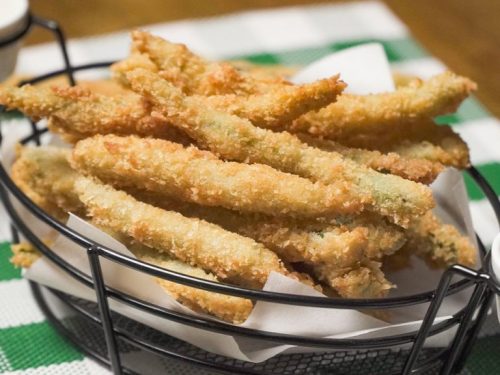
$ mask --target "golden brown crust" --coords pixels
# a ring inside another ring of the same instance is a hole
[[[165,116],[176,126],[183,129],[200,144],[227,159],[245,162],[266,164],[285,172],[291,173],[324,183],[337,190],[338,204],[344,208],[346,213],[356,213],[365,208],[374,210],[383,215],[391,217],[397,224],[405,225],[413,215],[418,216],[433,206],[432,196],[429,189],[419,184],[405,180],[393,175],[384,175],[345,159],[338,153],[322,151],[304,144],[296,137],[286,132],[278,133],[255,127],[246,120],[204,107],[193,97],[186,97],[178,90],[152,72],[142,69],[138,69],[126,74],[133,88],[156,104]]]
[[[74,174],[66,159],[70,152],[69,150],[52,147],[18,147],[18,156],[12,167],[11,176],[16,185],[36,204],[48,213],[61,221],[67,220],[67,212],[81,213],[81,205],[78,198],[74,192],[72,187],[72,183],[74,179]]]
[[[27,85],[20,88],[10,88],[0,91],[0,103],[11,109],[19,109],[28,116],[36,120],[45,117],[49,118],[49,126],[50,130],[61,135],[66,141],[73,142],[95,134],[135,134],[169,139],[181,143],[190,143],[189,139],[181,132],[161,119],[150,116],[150,107],[144,99],[132,92],[123,95],[111,96],[94,93],[83,87],[36,87]]]
[[[330,282],[340,296],[347,298],[377,298],[387,296],[390,289],[394,287],[385,277],[383,273],[380,269],[382,263],[374,262],[368,262],[367,264],[349,272],[341,277],[334,277]]]
[[[80,198],[87,208],[88,212],[96,223],[124,235],[131,237],[139,243],[166,253],[189,264],[198,266],[224,280],[251,287],[262,288],[270,272],[273,271],[287,275],[288,273],[277,256],[269,250],[252,240],[224,230],[218,226],[199,220],[185,217],[178,213],[164,210],[140,202],[123,192],[117,191],[109,186],[100,184],[90,179],[82,177],[78,179],[75,185]]]
[[[26,242],[19,242],[21,243],[11,245],[11,249],[13,253],[13,257],[9,260],[14,266],[19,267],[28,268],[36,261],[42,256],[30,243]]]
[[[132,51],[131,56],[134,61],[133,65],[146,67],[143,57],[135,57],[139,54],[147,56],[153,63],[160,76],[173,84],[189,95],[196,94],[205,96],[234,94],[241,95],[249,95],[267,92],[272,87],[282,87],[288,83],[280,78],[260,79],[239,71],[229,63],[223,62],[210,62],[191,52],[185,45],[172,43],[143,31],[137,30],[131,33],[132,41]],[[119,71],[124,67],[120,66]]]
[[[387,132],[396,127],[401,127],[408,123],[449,113],[454,112],[465,98],[476,89],[476,84],[465,77],[457,76],[450,72],[446,72],[419,84],[400,88],[396,92],[368,95],[341,95],[336,102],[317,112],[311,112],[294,121],[290,129],[295,132],[308,132],[315,135],[320,135],[335,140],[341,140],[357,133],[372,134]]]
[[[417,182],[428,184],[432,183],[444,168],[443,165],[436,161],[432,161],[421,158],[415,158],[404,156],[404,151],[398,154],[396,152],[382,153],[378,151],[347,147],[333,141],[310,136],[306,134],[296,134],[303,142],[326,151],[338,152],[345,157],[370,168],[382,173],[389,173]]]
[[[188,148],[163,140],[132,137],[122,137],[107,135],[90,138],[80,141],[75,147],[72,158],[72,165],[81,172],[96,176],[104,181],[119,187],[139,187],[183,200],[209,206],[221,206],[231,209],[247,212],[259,212],[274,216],[291,216],[307,218],[332,215],[346,210],[339,203],[336,188],[312,182],[294,175],[282,173],[264,165],[255,164],[251,165],[221,161],[212,154],[192,147]]]
[[[287,85],[278,89],[272,89],[265,93],[243,96],[232,94],[231,95],[193,96],[207,107],[248,119],[256,126],[264,128],[274,128],[279,126],[283,123],[287,123],[292,121],[296,118],[310,111],[319,109],[335,101],[340,92],[345,88],[345,84],[338,79],[338,75],[330,78],[316,81],[308,84],[298,85]]]
[[[156,282],[169,294],[181,303],[195,311],[208,313],[226,321],[233,323],[241,323],[245,321],[254,306],[250,300],[217,293],[210,292],[200,289],[187,286],[160,278],[155,278]],[[206,272],[202,269],[183,262],[133,241],[130,237],[122,236],[103,228],[111,235],[121,242],[139,259],[145,262],[173,271],[211,281],[220,282],[217,277],[210,273]]]
[[[455,264],[459,264],[470,267],[475,267],[477,259],[477,250],[468,237],[463,235],[452,225],[442,223],[430,210],[428,213],[414,222],[409,228],[407,233],[408,239],[407,243],[405,247],[410,248],[412,252],[423,256],[428,257],[438,265],[445,267]]]

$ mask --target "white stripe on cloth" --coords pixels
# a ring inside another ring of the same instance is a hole
[[[12,367],[5,354],[5,353],[0,346],[0,369],[4,369],[7,371],[12,370]],[[2,372],[3,375],[6,372]]]
[[[221,58],[243,54],[266,52],[277,52],[284,49],[319,46],[336,41],[364,38],[400,38],[408,36],[407,28],[391,12],[385,5],[377,2],[361,2],[349,4],[340,4],[252,11],[219,17],[150,25],[144,28],[174,41],[187,44],[191,49],[209,58]],[[123,58],[128,53],[129,43],[129,31],[114,33],[96,37],[71,40],[68,45],[69,54],[73,64],[82,64]],[[22,49],[18,57],[17,72],[27,74],[39,74],[63,67],[59,47],[54,42]]]
[[[500,162],[500,122],[498,119],[490,117],[461,123],[453,128],[467,143],[471,152],[471,161],[473,165],[478,166],[482,164],[493,162]]]
[[[4,281],[0,282],[0,301],[2,301],[2,309],[0,323],[0,329],[30,324],[45,321],[45,317],[32,297],[28,282],[23,279],[13,279],[15,280]]]
[[[315,19],[306,15],[300,8],[288,8],[279,11],[279,15],[273,11],[264,13],[258,12],[252,12],[241,18],[241,23],[249,28],[254,36],[258,39],[264,51],[275,52],[327,44],[329,41],[329,35],[322,33],[315,23]]]
[[[341,41],[345,40],[363,38],[375,38],[388,39],[403,38],[408,36],[409,32],[405,25],[392,12],[385,4],[377,1],[368,1],[330,5],[320,5],[303,8],[301,9],[327,37],[329,42]],[[277,16],[279,16],[279,10],[276,10]]]
[[[27,369],[7,372],[2,373],[2,375],[73,375],[111,375],[110,371],[92,361],[92,360],[86,358],[86,359],[58,364]]]

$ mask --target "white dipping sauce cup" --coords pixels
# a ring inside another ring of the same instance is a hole
[[[8,39],[26,27],[28,20],[28,11],[29,7],[28,0],[0,0],[0,43],[3,41]],[[20,48],[22,40],[16,40],[16,41],[0,47],[0,82],[4,80],[14,71],[17,59],[17,55]]]

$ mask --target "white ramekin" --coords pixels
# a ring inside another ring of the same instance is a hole
[[[28,11],[29,7],[28,0],[0,0],[0,42],[18,33],[24,28],[25,28],[28,21]],[[18,40],[0,48],[0,82],[4,80],[14,71],[16,63],[18,51],[20,50],[22,40]]]

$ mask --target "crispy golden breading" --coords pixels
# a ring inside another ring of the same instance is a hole
[[[343,267],[349,267],[358,263],[364,255],[364,249],[368,246],[367,239],[367,229],[362,227],[356,227],[351,230],[345,227],[321,223],[309,223],[255,214],[239,214],[235,212],[219,208],[211,208],[192,205],[181,207],[177,205],[176,210],[190,217],[197,217],[216,224],[226,229],[254,239],[274,251],[284,260],[291,263],[304,261],[319,262],[331,262],[332,266]]]
[[[356,95],[341,95],[336,102],[316,112],[309,113],[296,120],[289,128],[285,123],[286,128],[295,132],[307,132],[335,140],[346,138],[353,134],[375,134],[389,132],[396,127],[404,127],[407,123],[430,118],[440,115],[454,112],[465,98],[476,89],[476,84],[468,79],[449,72],[445,72],[422,82],[420,86],[414,85],[397,89],[395,92],[360,96]]]
[[[288,275],[289,273],[276,255],[262,245],[248,238],[227,231],[217,226],[198,219],[187,218],[178,213],[160,209],[136,200],[124,192],[118,191],[109,186],[98,183],[92,179],[81,177],[75,183],[76,189],[89,214],[97,224],[106,227],[123,235],[129,236],[139,243],[170,255],[189,264],[197,266],[223,280],[250,287],[261,288],[272,271]]]
[[[234,323],[242,323],[248,316],[253,308],[252,301],[228,295],[210,292],[173,282],[160,278],[155,278],[155,281],[169,294],[177,300],[195,311],[206,312],[226,321]],[[153,249],[136,242],[130,237],[92,223],[125,245],[137,258],[145,262],[173,271],[211,281],[220,282],[213,274],[209,273],[198,267],[193,266]]]
[[[158,278],[154,280],[169,294],[174,298],[183,304],[196,311],[202,312],[206,312],[226,321],[234,323],[241,323],[247,318],[252,309],[252,305],[251,301],[240,298],[209,292]],[[211,274],[206,272],[199,268],[174,259],[164,254],[155,251],[144,246],[125,242],[123,236],[116,239],[123,243],[133,252],[135,256],[141,260],[166,269],[196,277],[212,281],[218,282],[217,278]],[[17,267],[29,268],[37,260],[42,256],[34,246],[27,242],[22,242],[11,246],[14,255],[10,260],[13,265]]]
[[[212,95],[224,95],[229,94],[246,95],[266,93],[271,87],[282,87],[288,83],[281,79],[260,79],[239,71],[228,62],[210,62],[192,53],[185,45],[172,43],[143,31],[135,31],[131,33],[132,43],[131,63],[126,60],[124,64],[118,63],[111,69],[118,75],[123,74],[123,70],[137,65],[146,68],[143,58],[136,55],[141,54],[145,55],[154,62],[155,68],[162,77],[189,95],[196,94],[207,96]]]
[[[363,215],[352,217],[337,218],[336,225],[341,225],[350,229],[351,230],[357,227],[367,228],[366,229],[368,244],[364,252],[366,257],[372,260],[380,259],[384,256],[392,254],[400,249],[406,241],[404,229],[385,220],[377,215],[363,214]]]
[[[52,131],[62,134],[70,142],[97,134],[116,134],[125,135],[134,134],[169,139],[185,144],[190,141],[183,134],[160,118],[150,116],[150,105],[137,95],[125,90],[117,95],[101,94],[88,89],[96,88],[101,92],[111,91],[115,88],[106,88],[107,83],[92,84],[85,83],[74,87],[46,87],[42,88],[31,86],[7,89],[0,93],[0,102],[12,109],[20,109],[34,119],[49,117],[49,126]],[[197,96],[206,106],[248,118],[259,126],[268,127],[284,122],[288,122],[309,111],[321,108],[327,104],[332,103],[345,86],[337,77],[334,77],[304,85],[288,85],[278,90],[274,90],[261,94],[244,97],[235,95],[218,95],[209,97]]]
[[[278,133],[255,127],[247,120],[208,108],[203,107],[194,97],[186,97],[176,88],[152,72],[142,69],[136,69],[126,75],[134,89],[154,102],[173,125],[185,130],[187,134],[203,146],[227,159],[245,162],[266,164],[280,170],[327,184],[338,191],[339,204],[343,205],[347,213],[354,213],[362,209],[369,209],[389,217],[395,222],[404,226],[411,218],[422,214],[434,205],[430,190],[424,186],[393,175],[384,175],[346,159],[337,153],[324,151],[306,145],[296,137],[286,132]]]
[[[99,80],[78,80],[78,86],[95,94],[107,96],[117,96],[128,95],[132,93],[127,89],[115,81],[111,79],[103,79]],[[45,85],[47,87],[53,87],[54,85],[53,83],[51,86]],[[37,86],[41,86],[38,83]]]
[[[125,137],[108,135],[89,138],[76,143],[72,158],[72,165],[82,173],[93,175],[108,183],[118,187],[137,187],[187,201],[209,206],[220,206],[244,212],[259,212],[274,216],[293,216],[299,218],[313,218],[351,212],[353,209],[339,199],[339,189],[334,186],[328,186],[293,175],[277,171],[268,166],[256,164],[251,165],[221,161],[212,154],[192,147],[187,148],[164,140],[138,138],[133,136]]]
[[[109,78],[104,78],[102,79],[94,79],[90,80],[80,79],[78,81],[78,86],[91,91],[95,93],[110,96],[125,94],[131,91],[127,89],[124,86]],[[62,76],[58,76],[36,83],[37,87],[49,88],[53,86],[61,86],[59,87],[70,86],[66,75]],[[6,80],[0,83],[0,89],[7,87],[17,87],[22,81],[26,81],[34,77],[16,75],[12,75]]]
[[[221,95],[195,95],[200,102],[205,106],[236,115],[250,120],[257,126],[271,128],[276,127],[283,123],[287,123],[308,112],[319,109],[335,101],[336,98],[345,87],[344,83],[338,79],[338,75],[333,77],[316,81],[311,83],[299,85],[272,85],[262,92],[250,93],[243,95],[228,93]],[[134,53],[125,61],[117,63],[113,68],[118,81],[129,87],[126,77],[127,71],[142,68],[161,75],[161,70],[151,61],[147,55]]]
[[[405,245],[397,252],[383,259],[384,267],[384,271],[395,272],[410,266],[410,259],[412,255],[416,255],[423,259],[430,268],[446,268],[455,264],[459,264],[470,267],[475,267],[477,258],[477,250],[471,242],[469,238],[459,233],[457,229],[451,225],[445,224],[431,212],[429,212],[410,226],[406,234],[408,239]]]
[[[19,147],[18,152],[18,157],[12,167],[12,177],[15,183],[37,204],[49,213],[59,219],[64,221],[67,216],[67,212],[72,212],[79,215],[84,215],[83,207],[79,199],[74,190],[74,182],[76,174],[70,166],[67,159],[71,152],[69,149],[48,146],[40,147]]]
[[[19,109],[35,120],[46,117],[50,129],[76,145],[72,152],[51,147],[20,148],[12,173],[14,181],[33,201],[62,221],[70,211],[93,219],[94,224],[124,243],[138,258],[164,268],[218,282],[227,282],[250,288],[262,288],[272,270],[320,290],[325,289],[345,298],[383,298],[393,286],[384,276],[379,260],[396,269],[404,266],[412,253],[422,257],[432,267],[445,267],[455,263],[473,266],[476,254],[474,246],[452,226],[445,225],[429,211],[435,204],[428,186],[447,165],[463,169],[469,165],[468,147],[450,127],[434,124],[433,117],[454,111],[476,87],[472,81],[448,72],[425,81],[395,73],[396,92],[370,95],[341,94],[345,85],[337,76],[297,86],[285,80],[293,72],[282,67],[265,68],[242,62],[211,62],[193,53],[183,45],[171,43],[146,32],[133,31],[130,57],[112,66],[114,81],[100,80],[77,86],[0,88],[0,103],[11,109]],[[164,280],[157,280],[165,291],[190,308],[235,323],[244,322],[253,307],[251,301],[195,289]],[[15,264],[28,266],[40,255],[21,244],[15,247]]]
[[[468,146],[450,126],[436,124],[430,120],[423,120],[413,123],[409,123],[404,126],[382,134],[366,134],[362,133],[356,134],[351,137],[337,140],[336,142],[348,147],[359,148],[371,150],[377,150],[383,153],[396,153],[402,157],[423,160],[427,160],[433,163],[437,163],[462,169],[468,167],[470,163]]]
[[[80,87],[50,88],[40,88],[32,86],[24,86],[20,88],[8,88],[0,92],[0,103],[11,109],[18,109],[22,111],[28,116],[36,120],[45,117],[49,118],[49,127],[51,131],[62,135],[65,140],[72,142],[97,134],[137,134],[143,136],[150,136],[168,139],[181,143],[189,143],[189,139],[180,131],[157,118],[150,117],[150,107],[144,99],[133,93],[117,96],[111,96],[96,94]]]
[[[308,112],[319,109],[333,102],[344,88],[345,84],[338,80],[338,75],[330,78],[316,81],[309,84],[297,85],[287,85],[278,89],[274,88],[265,93],[242,96],[233,94],[205,96],[198,95],[197,98],[206,107],[215,109],[222,112],[230,113],[249,120],[255,125],[264,128],[271,128],[276,127],[280,124],[287,123]]]
[[[401,87],[393,93],[370,95],[342,95],[337,102],[317,112],[311,112],[296,120],[292,128],[299,131],[308,131],[326,136],[334,133],[336,140],[340,133],[373,132],[387,131],[388,127],[413,121],[420,118],[430,118],[455,111],[459,104],[476,88],[476,84],[466,78],[455,75],[449,71],[425,81],[411,78],[395,73],[395,82]],[[261,80],[246,73],[244,69],[239,72],[232,69],[225,63],[209,62],[191,52],[183,45],[174,44],[145,32],[135,30],[132,34],[132,58],[143,62],[122,66],[119,70],[122,75],[135,68],[143,68],[158,72],[163,78],[172,83],[186,94],[215,95],[237,94],[243,96],[282,88],[286,83],[277,79]],[[283,126],[288,129],[288,124],[284,123]],[[148,58],[154,63],[146,62]]]
[[[422,84],[422,79],[416,76],[412,75],[404,74],[393,70],[392,74],[393,80],[396,87],[396,88],[411,87],[409,86],[418,87]]]
[[[424,159],[433,162],[435,162],[461,169],[467,168],[470,164],[469,150],[466,143],[455,133],[451,127],[443,125],[439,126],[426,125],[425,134],[415,137],[408,136],[408,138],[392,144],[385,146],[385,150],[391,152],[395,152],[404,157]]]
[[[289,263],[306,261],[312,263],[328,262],[334,267],[343,268],[356,266],[365,256],[365,249],[373,247],[367,240],[369,227],[337,225],[329,223],[307,222],[256,214],[244,214],[218,207],[209,207],[183,202],[167,200],[161,195],[148,192],[128,190],[129,194],[142,201],[164,209],[176,211],[185,216],[198,218],[218,225],[225,229],[253,239],[276,253],[280,258]],[[371,231],[376,232],[375,228],[370,228]]]
[[[244,72],[257,79],[282,79],[287,80],[293,77],[294,74],[298,73],[303,66],[297,65],[269,64],[264,64],[254,63],[244,60],[229,60],[231,61],[226,61],[242,72]],[[419,85],[421,81],[419,77],[412,75],[404,74],[394,70],[392,73],[393,80],[397,88],[413,85]]]
[[[199,218],[219,225],[225,229],[254,239],[273,251],[285,261],[290,263],[303,262],[314,276],[329,275],[319,280],[331,286],[331,280],[357,268],[367,259],[379,259],[398,250],[404,243],[406,239],[402,229],[392,224],[387,224],[382,220],[365,216],[353,218],[339,218],[331,222],[300,222],[279,218],[274,218],[261,215],[240,214],[218,207],[206,207],[190,204],[168,201],[157,195],[140,191],[135,191],[130,193],[140,199],[156,206],[171,210],[177,211],[186,216]]]
[[[198,94],[200,100],[204,101],[206,106],[247,118],[252,121],[255,125],[263,127],[275,127],[283,123],[287,123],[310,111],[317,110],[334,101],[346,85],[337,76],[302,85],[292,85],[287,83],[275,84],[281,80],[275,78],[262,80],[259,76],[234,69],[231,65],[225,62],[209,62],[191,53],[185,46],[173,44],[145,32],[136,31],[132,33],[133,45],[133,51],[130,57],[123,62],[116,63],[112,68],[119,81],[128,85],[124,76],[126,72],[138,68],[143,68],[157,73],[165,79],[181,89],[189,95]]]
[[[444,224],[430,211],[425,215],[418,219],[409,227],[407,232],[408,240],[405,247],[411,248],[414,253],[424,256],[428,256],[438,264],[444,267],[456,264],[472,267],[476,264],[477,256],[477,250],[467,237],[463,235],[453,226],[448,224]]]
[[[255,214],[239,214],[233,211],[217,207],[207,207],[165,199],[163,195],[148,192],[133,188],[126,191],[137,199],[161,208],[177,211],[185,216],[198,218],[219,225],[225,229],[254,239],[278,254],[282,259],[290,263],[306,261],[312,264],[327,262],[333,268],[353,268],[365,257],[372,259],[394,251],[401,246],[402,232],[397,227],[367,218],[361,219],[350,219],[344,218],[341,222],[325,223],[301,222]],[[24,175],[44,177],[34,187],[53,203],[63,222],[67,217],[66,211],[76,208],[80,215],[86,215],[74,188],[74,182],[80,175],[70,167],[67,158],[68,150],[60,150],[54,147],[43,146],[35,148],[27,147],[21,151],[22,159],[28,158],[30,168],[22,168]],[[46,189],[51,186],[65,186],[65,188],[51,191]],[[68,200],[75,203],[70,206],[64,202]],[[65,173],[46,173],[53,170]]]
[[[225,61],[235,67],[238,71],[246,73],[252,77],[258,80],[272,80],[279,79],[288,80],[296,73],[300,70],[300,66],[287,65],[277,64],[258,64],[254,63],[244,60],[233,60],[229,61]]]
[[[334,275],[330,282],[333,288],[344,298],[366,298],[383,297],[387,295],[390,289],[394,287],[385,277],[383,273],[380,269],[381,263],[370,261],[363,266],[353,270],[340,277]],[[328,278],[328,273],[326,273],[323,277]]]
[[[155,278],[156,282],[178,301],[195,311],[206,312],[226,321],[234,323],[240,323],[244,322],[253,308],[252,301],[232,296],[209,292],[199,289],[188,287],[178,283],[165,280],[160,278]],[[165,255],[150,250],[149,254],[145,252],[136,255],[142,260],[166,269],[211,281],[219,281],[216,277],[198,267],[194,267],[183,262],[172,259]]]
[[[13,255],[10,260],[13,265],[17,267],[29,268],[36,261],[42,256],[40,252],[34,248],[35,247],[28,242],[22,242],[11,245],[11,249],[13,253]]]
[[[57,219],[62,222],[67,220],[67,213],[59,207],[58,207],[56,203],[50,200],[50,196],[43,196],[37,193],[33,188],[31,181],[31,177],[24,172],[22,167],[18,164],[19,165],[14,164],[11,173],[11,177],[14,182],[25,195],[38,206],[43,210],[53,217]]]
[[[347,147],[333,141],[310,136],[306,134],[296,134],[302,141],[310,145],[326,151],[336,152],[353,161],[382,173],[389,173],[414,181],[426,184],[431,184],[444,168],[443,165],[437,162],[423,159],[402,156],[396,152],[392,152],[384,154],[378,151]]]

